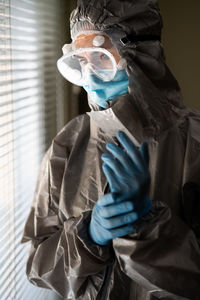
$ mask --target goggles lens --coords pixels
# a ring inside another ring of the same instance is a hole
[[[100,78],[101,80],[106,81],[111,81],[115,76],[117,70],[117,66],[114,58],[111,53],[104,49],[96,49],[90,48],[92,49],[87,49],[75,51],[69,55],[65,55],[59,60],[57,64],[59,70],[64,77],[68,80],[77,85],[83,86],[87,83],[87,79],[89,74],[93,74]]]

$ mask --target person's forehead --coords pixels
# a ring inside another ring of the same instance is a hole
[[[100,45],[101,48],[109,49],[113,48],[113,45],[109,37],[106,35],[99,33],[100,34],[93,33],[95,34],[89,34],[85,33],[87,34],[81,34],[78,36],[77,37],[74,42],[75,48],[75,49],[86,48],[98,48],[99,46],[99,45],[94,42],[98,39],[100,39],[104,42]]]

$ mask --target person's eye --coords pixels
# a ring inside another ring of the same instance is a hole
[[[108,60],[109,58],[106,54],[102,54],[100,58],[102,59],[100,60]]]

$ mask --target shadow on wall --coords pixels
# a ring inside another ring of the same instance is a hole
[[[159,3],[164,22],[163,41],[167,62],[168,65],[178,81],[181,87],[186,106],[200,110],[200,103],[199,99],[200,93],[200,86],[199,82],[200,74],[200,17],[199,19],[200,11],[200,1],[196,0],[190,1],[184,0],[180,1],[176,0],[172,1],[166,0],[160,0]]]

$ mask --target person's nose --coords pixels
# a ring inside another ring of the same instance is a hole
[[[91,66],[94,65],[94,58],[89,56],[87,58],[87,65]]]

